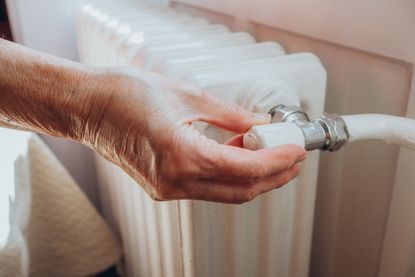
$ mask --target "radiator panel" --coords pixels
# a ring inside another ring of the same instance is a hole
[[[152,201],[133,180],[118,168],[97,156],[97,164],[100,181],[100,190],[104,214],[117,231],[123,243],[125,258],[121,266],[124,276],[308,276],[315,194],[319,153],[310,154],[303,166],[301,176],[284,187],[261,196],[249,203],[242,205],[228,205],[195,201],[174,201],[162,203]],[[129,65],[154,71],[178,79],[190,82],[226,100],[235,102],[251,111],[266,112],[275,104],[301,104],[312,117],[322,113],[325,95],[326,74],[318,59],[310,54],[285,55],[284,51],[277,43],[267,47],[268,52],[247,33],[229,33],[228,29],[220,25],[213,29],[202,19],[194,18],[172,10],[109,2],[101,3],[82,7],[77,19],[78,45],[84,62],[99,65]],[[201,124],[197,128],[211,138],[222,141],[232,134]],[[191,22],[201,25],[190,29],[179,22]]]

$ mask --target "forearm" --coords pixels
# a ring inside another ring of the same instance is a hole
[[[10,128],[34,131],[62,137],[71,137],[77,128],[81,128],[85,117],[89,111],[90,95],[87,91],[95,88],[99,74],[97,70],[83,65],[34,51],[10,42],[0,39],[0,126]]]

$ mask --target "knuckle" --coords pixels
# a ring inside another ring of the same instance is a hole
[[[291,181],[292,177],[292,175],[290,174],[284,174],[280,180],[279,184],[279,188],[280,187],[286,184],[290,181]]]
[[[250,189],[246,194],[246,200],[249,201],[253,200],[257,195],[257,193],[254,189]]]
[[[164,190],[157,190],[156,192],[151,195],[151,198],[156,201],[164,201],[169,200],[169,194]]]
[[[221,167],[229,167],[230,170],[233,171],[233,164],[229,163],[227,158],[226,153],[221,152],[217,152],[216,155],[213,155],[212,159],[213,157],[212,164]]]
[[[278,167],[279,171],[282,171],[287,170],[292,167],[295,163],[296,162],[296,158],[289,154],[285,152],[276,152],[271,158],[278,163],[275,164],[279,166]]]
[[[226,154],[226,153],[218,151],[218,152],[217,151],[209,153],[208,151],[205,156],[201,159],[199,160],[204,160],[203,164],[203,168],[205,168],[214,176],[220,176],[220,174],[224,171],[225,171],[229,174],[233,174],[236,170],[234,164],[230,163]]]
[[[152,199],[156,201],[165,201],[174,199],[174,196],[172,188],[163,184],[159,184],[153,188],[155,189],[150,193],[149,194]]]
[[[241,195],[242,196],[237,198],[238,202],[236,203],[240,204],[252,201],[257,195],[257,194],[256,190],[252,187],[242,193]]]
[[[297,155],[294,155],[293,154],[289,155],[289,159],[288,157],[290,166],[291,167],[295,164],[296,164],[297,159]]]
[[[232,204],[236,204],[240,205],[245,203],[248,202],[244,199],[242,198],[238,198],[234,200],[233,199]]]
[[[282,154],[280,155],[282,159],[284,159],[287,163],[287,168],[289,168],[293,166],[296,162],[297,158],[298,157],[291,152],[282,152],[284,153],[280,153]]]
[[[252,181],[252,182],[256,182],[257,180],[262,178],[268,175],[269,172],[268,171],[267,167],[263,164],[253,164],[247,168],[247,173]]]
[[[233,204],[237,204],[239,205],[247,202],[250,201],[246,199],[242,196],[239,196],[234,198],[230,201],[229,202]]]
[[[187,83],[181,88],[184,88],[185,94],[190,99],[195,102],[202,101],[208,98],[209,97],[208,93],[199,88]]]
[[[268,168],[263,164],[257,164],[257,166],[253,167],[253,171],[254,169],[255,171],[254,177],[257,178],[261,178],[267,175],[268,175],[269,171],[268,173]]]
[[[228,112],[236,119],[234,120],[242,121],[246,116],[244,111],[241,107],[236,104],[225,103],[223,104],[227,105]]]

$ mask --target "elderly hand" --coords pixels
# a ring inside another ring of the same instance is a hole
[[[196,199],[232,203],[240,203],[248,201],[262,193],[280,187],[298,175],[299,169],[297,163],[305,159],[305,152],[302,148],[290,145],[274,149],[266,149],[255,151],[240,148],[241,136],[237,136],[225,145],[220,144],[199,133],[191,124],[196,121],[202,121],[241,134],[255,124],[269,124],[270,116],[251,113],[234,104],[225,102],[188,84],[175,82],[157,75],[132,69],[116,69],[101,76],[90,97],[88,116],[76,133],[80,135],[76,139],[90,146],[97,152],[122,168],[140,184],[153,199],[160,200],[183,199]]]
[[[83,143],[122,168],[140,184],[153,199],[159,200],[182,199],[195,199],[231,203],[240,203],[248,201],[260,194],[282,186],[297,175],[299,171],[297,163],[305,159],[305,150],[292,144],[277,148],[253,151],[241,148],[241,135],[235,137],[223,146],[199,133],[191,124],[196,121],[202,121],[241,134],[255,124],[267,124],[270,117],[247,112],[235,104],[225,102],[188,84],[175,82],[157,75],[128,68],[95,68],[36,52],[0,39],[0,126],[40,132],[55,136],[68,138]]]

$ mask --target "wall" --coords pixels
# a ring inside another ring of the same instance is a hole
[[[379,277],[398,276],[415,276],[415,219],[413,215],[415,208],[415,203],[412,196],[415,195],[415,173],[414,169],[415,161],[415,157],[414,153],[406,149],[401,149],[397,166],[397,171],[390,209],[388,216],[388,220],[385,231],[384,243],[381,258],[379,272]],[[412,80],[412,89],[407,112],[407,116],[415,119],[415,71]]]
[[[73,60],[77,60],[78,56],[76,46],[73,16],[76,8],[80,0],[6,0],[13,36],[15,41],[22,44],[41,51]]]
[[[9,25],[8,20],[7,12],[5,2],[4,0],[0,0],[0,37],[8,39],[11,39],[11,33]]]

